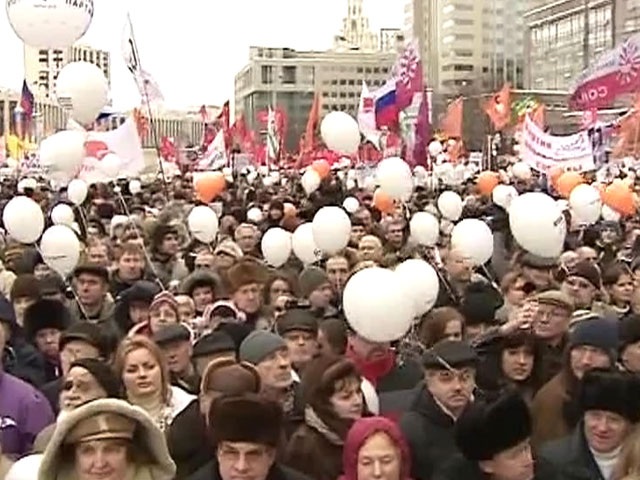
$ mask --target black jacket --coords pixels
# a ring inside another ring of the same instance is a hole
[[[314,480],[296,471],[275,463],[269,471],[265,480]],[[218,468],[217,460],[214,459],[188,478],[188,480],[222,480]]]
[[[2,363],[4,371],[38,388],[44,385],[48,381],[46,377],[44,356],[32,345],[20,338],[10,340],[11,344],[6,346],[4,352],[0,352],[2,356]]]
[[[40,390],[49,402],[52,408],[53,412],[57,415],[60,410],[59,400],[61,391],[64,384],[64,376],[45,384],[40,389]]]
[[[167,443],[169,452],[177,467],[176,479],[181,480],[187,478],[206,464],[214,454],[214,450],[209,441],[207,433],[206,423],[200,412],[199,400],[194,400],[175,417],[167,433]]]
[[[480,470],[477,462],[473,462],[458,454],[434,475],[433,480],[490,480],[489,476]],[[561,478],[553,465],[543,459],[536,459],[534,467],[534,476],[533,480],[560,480]]]
[[[459,452],[454,440],[454,419],[439,407],[424,385],[420,385],[414,390],[411,405],[408,411],[401,416],[400,427],[409,445],[411,456],[412,468],[411,477],[415,480],[431,480],[433,474]]]
[[[550,442],[543,446],[540,452],[541,456],[555,466],[559,472],[562,480],[607,480],[603,476],[590,451],[584,433],[584,425],[581,420],[570,436],[554,441]]]

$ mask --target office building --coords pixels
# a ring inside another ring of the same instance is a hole
[[[339,50],[319,51],[298,51],[286,48],[251,47],[248,64],[235,76],[235,102],[236,114],[244,113],[249,128],[264,132],[265,126],[257,123],[256,114],[274,105],[284,109],[288,118],[288,131],[285,144],[288,150],[297,150],[300,137],[304,131],[315,92],[319,92],[322,97],[323,114],[334,109],[356,114],[363,81],[373,90],[384,84],[396,59],[396,52],[362,51],[349,48]]]
[[[39,98],[53,98],[55,94],[55,83],[59,73],[66,64],[76,61],[85,61],[100,67],[110,84],[111,78],[111,72],[110,53],[86,46],[75,45],[63,50],[53,50],[39,49],[27,46],[24,47],[24,62],[25,78],[35,96]]]

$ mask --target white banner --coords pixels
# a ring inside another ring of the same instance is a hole
[[[533,169],[543,172],[555,166],[560,166],[566,170],[585,171],[595,169],[592,144],[587,131],[583,131],[567,136],[553,136],[542,131],[531,119],[527,114],[523,127],[521,141],[521,151],[522,159]]]

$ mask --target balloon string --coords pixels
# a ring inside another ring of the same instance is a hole
[[[142,240],[142,248],[145,259],[147,265],[154,277],[154,281],[160,286],[163,291],[165,291],[165,288],[160,279],[151,259],[151,257],[146,247],[145,243],[144,238],[139,230],[138,226],[133,219],[121,191],[117,191],[117,196],[121,203],[123,207],[125,213],[127,217],[127,222],[133,227],[137,240]]]
[[[65,284],[70,290],[77,304],[80,311],[86,320],[89,320],[89,317],[76,292],[72,284],[68,280],[68,276],[65,276],[56,271],[62,277]],[[36,251],[37,251],[44,262],[48,264],[45,259],[45,256],[42,251],[39,245],[35,244]]]

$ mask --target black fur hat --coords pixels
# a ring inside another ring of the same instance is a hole
[[[209,422],[211,426],[211,434],[214,445],[224,442],[241,442],[261,444],[276,448],[281,439],[283,424],[283,411],[278,403],[263,398],[255,394],[246,394],[241,396],[224,396],[217,399],[212,403],[209,414]]]
[[[24,327],[25,335],[29,340],[33,340],[38,332],[43,329],[56,329],[62,332],[67,329],[71,322],[69,310],[60,301],[51,299],[41,299],[29,306],[26,310],[24,316]]]
[[[495,400],[477,401],[468,407],[456,424],[455,433],[456,442],[460,450],[467,459],[473,461],[489,460],[498,454],[517,445],[530,437],[532,429],[532,420],[527,404],[517,392],[509,392],[502,395]]]
[[[590,410],[600,410],[612,412],[620,415],[632,423],[640,422],[640,379],[633,373],[614,370],[605,370],[599,369],[587,372],[582,379],[579,391],[579,403],[583,412]]]

